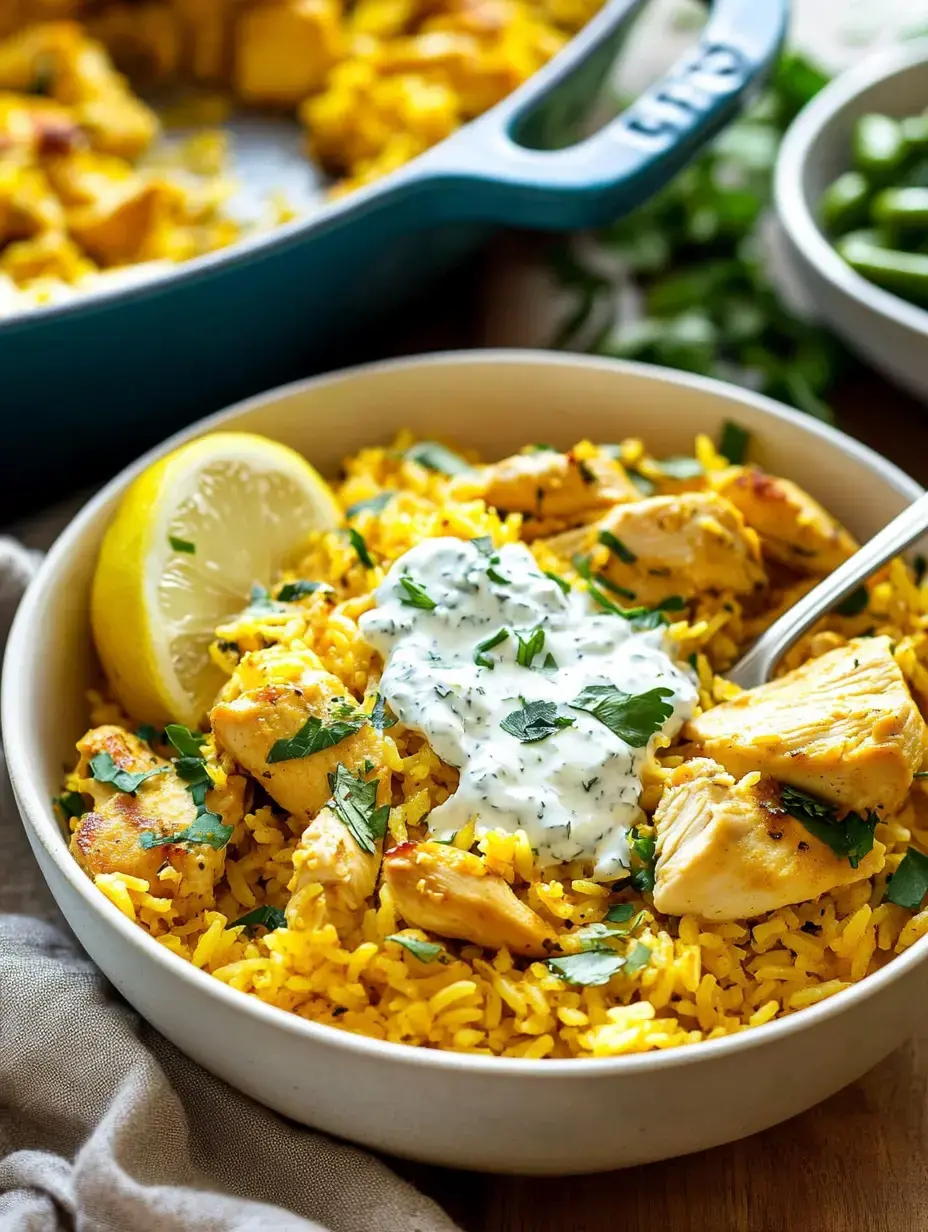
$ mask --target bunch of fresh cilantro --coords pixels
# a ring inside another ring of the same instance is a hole
[[[749,110],[648,204],[596,235],[595,243],[636,286],[642,310],[632,318],[614,320],[587,349],[609,356],[642,360],[744,384],[823,419],[834,418],[827,401],[844,356],[829,334],[795,317],[781,301],[763,264],[759,228],[771,201],[773,168],[784,132],[801,108],[828,82],[828,76],[802,55],[793,51],[782,56],[766,90]],[[552,345],[576,349],[600,300],[615,296],[614,281],[584,262],[579,247],[568,242],[552,250],[552,268],[559,281],[573,292],[573,306]]]

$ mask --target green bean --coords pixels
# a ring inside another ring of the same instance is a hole
[[[853,133],[852,147],[855,166],[877,182],[886,183],[903,164],[908,148],[899,122],[888,116],[876,114],[866,114],[858,120]]]
[[[822,221],[827,231],[837,235],[864,224],[868,218],[868,205],[872,190],[870,184],[860,171],[848,171],[837,178],[826,190],[821,200],[820,208]]]
[[[928,151],[928,112],[917,116],[906,117],[900,121],[900,128],[905,141],[911,150],[922,152]]]
[[[886,188],[877,195],[872,203],[871,214],[873,221],[906,231],[914,229],[920,232],[928,227],[928,188],[906,187],[904,188]]]
[[[843,237],[835,245],[840,254],[849,265],[868,280],[915,303],[928,304],[928,254],[905,252],[881,247],[858,234]]]

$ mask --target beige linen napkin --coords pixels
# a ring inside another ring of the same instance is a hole
[[[243,1096],[190,1061],[134,1013],[84,955],[56,911],[27,844],[0,755],[0,1015],[0,1232],[310,1232],[455,1232],[455,1226],[438,1207],[368,1153],[290,1123]],[[5,641],[15,607],[38,558],[9,539],[0,539],[0,643]]]

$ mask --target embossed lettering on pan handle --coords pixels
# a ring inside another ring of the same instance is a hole
[[[439,185],[444,191],[434,194],[435,212],[538,228],[574,228],[601,224],[632,210],[664,185],[717,131],[734,118],[780,50],[788,14],[788,0],[716,0],[698,43],[625,111],[592,136],[568,148],[553,150],[528,149],[513,138],[522,124],[545,97],[577,72],[641,5],[612,0],[557,58],[505,101],[412,164],[420,192]]]

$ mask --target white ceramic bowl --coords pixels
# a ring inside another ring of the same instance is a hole
[[[868,537],[920,493],[919,487],[891,464],[836,431],[756,395],[681,373],[584,357],[526,352],[475,352],[377,365],[294,385],[241,404],[168,441],[112,482],[71,524],[51,551],[17,614],[4,666],[1,716],[9,769],[30,842],[57,902],[87,951],[127,999],[162,1032],[208,1069],[285,1115],[385,1151],[457,1167],[546,1174],[603,1170],[702,1149],[763,1129],[814,1104],[864,1072],[900,1043],[920,1020],[928,986],[928,937],[862,984],[800,1014],[733,1037],[666,1052],[604,1060],[528,1061],[481,1058],[380,1043],[307,1022],[232,990],[160,947],[102,896],[73,861],[49,803],[86,722],[84,692],[95,674],[87,614],[90,579],[101,537],[124,488],[140,469],[184,439],[225,427],[261,432],[302,450],[324,473],[335,474],[341,456],[369,442],[387,442],[401,424],[426,436],[449,435],[498,457],[534,439],[565,446],[582,436],[605,441],[641,433],[659,455],[686,453],[697,430],[715,435],[728,417],[752,432],[757,460],[806,486],[858,535]]]
[[[818,203],[826,187],[850,165],[850,140],[855,120],[868,111],[899,116],[915,114],[928,107],[928,38],[875,54],[836,79],[806,106],[789,130],[780,151],[775,176],[775,204],[782,235],[787,281],[796,284],[810,310],[874,367],[918,397],[928,401],[928,312],[867,281],[843,261],[817,223]]]

